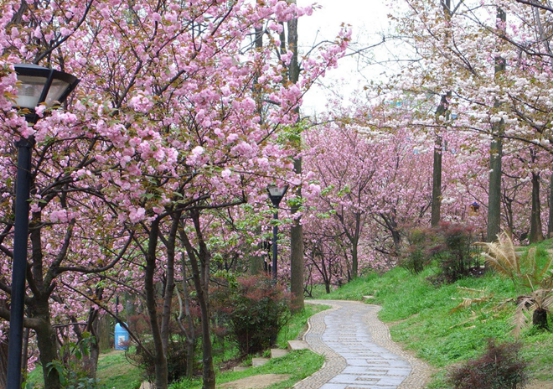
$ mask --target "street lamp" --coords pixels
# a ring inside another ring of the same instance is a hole
[[[15,216],[13,261],[8,358],[7,381],[7,389],[19,389],[21,385],[23,322],[27,255],[29,204],[31,180],[31,153],[35,138],[22,138],[15,142],[18,152],[18,159],[16,183]],[[18,91],[14,108],[18,109],[24,116],[29,125],[34,125],[39,118],[35,110],[38,105],[43,104],[50,108],[63,103],[71,91],[75,88],[79,81],[76,77],[59,71],[31,64],[20,64],[14,66],[18,79]]]
[[[267,189],[269,197],[274,207],[274,214],[273,218],[275,221],[273,228],[272,253],[272,277],[275,281],[277,277],[277,243],[278,227],[277,223],[278,217],[278,211],[279,205],[286,192],[288,188],[288,184],[283,187],[279,187],[275,185],[268,185]]]

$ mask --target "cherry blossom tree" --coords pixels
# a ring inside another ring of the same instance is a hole
[[[309,215],[307,244],[312,246],[310,257],[322,251],[322,247],[332,247],[332,242],[320,243],[325,236],[330,241],[341,242],[347,268],[341,271],[348,279],[357,277],[360,268],[390,266],[395,263],[402,241],[402,230],[408,226],[416,225],[429,218],[430,198],[428,194],[431,184],[429,143],[421,143],[408,131],[375,128],[366,123],[368,117],[359,117],[349,112],[342,121],[321,125],[305,136],[310,147],[304,155],[312,175],[311,179],[321,188],[320,194],[312,197],[308,203],[312,211]],[[330,254],[330,259],[337,255]]]
[[[472,142],[478,144],[479,151],[493,156],[494,168],[498,178],[510,170],[501,168],[502,157],[500,153],[481,150],[482,141],[502,145],[502,155],[508,156],[520,148],[519,143],[552,153],[552,98],[551,7],[541,2],[520,4],[513,1],[486,2],[446,1],[440,4],[424,0],[404,1],[405,7],[395,7],[391,4],[391,16],[396,32],[397,48],[393,60],[401,56],[408,59],[389,68],[398,70],[396,75],[389,69],[390,78],[382,82],[375,81],[363,86],[357,96],[363,96],[365,102],[353,101],[359,110],[374,114],[356,116],[362,121],[372,126],[394,130],[410,127],[415,136],[426,136],[437,141],[435,148],[436,159],[444,157],[444,134],[455,133],[461,140],[473,134]],[[504,205],[502,213],[487,201],[482,203],[484,211],[490,211],[487,224],[491,229],[499,224],[492,218],[505,222]],[[438,220],[440,206],[444,206],[444,199],[450,197],[440,192],[446,186],[435,179],[434,197],[436,210],[433,220]],[[499,206],[504,202],[499,186],[503,179],[484,191]],[[406,107],[404,114],[395,113],[391,101]],[[377,109],[384,113],[381,117],[374,116]],[[546,199],[544,193],[533,198]],[[446,181],[449,174],[443,171]],[[436,179],[442,174],[433,174]],[[493,182],[487,177],[486,183]]]
[[[86,294],[87,280],[123,265],[114,278],[117,284],[133,287],[127,277],[129,271],[136,272],[132,280],[142,279],[155,349],[156,386],[167,387],[165,352],[174,286],[176,244],[182,244],[192,267],[199,304],[202,311],[205,388],[215,387],[211,350],[207,292],[212,260],[203,228],[203,213],[248,202],[259,203],[266,184],[280,177],[299,183],[292,175],[291,150],[273,141],[280,128],[295,121],[302,94],[342,53],[347,35],[339,36],[337,43],[322,47],[304,61],[304,73],[295,84],[282,84],[282,77],[293,52],[280,49],[279,35],[285,22],[312,12],[279,0],[253,4],[240,1],[194,1],[184,6],[179,2],[154,2],[145,0],[129,2],[105,1],[78,4],[59,2],[52,6],[7,1],[3,6],[4,46],[3,101],[3,131],[5,188],[3,248],[2,274],[9,274],[10,208],[13,185],[8,177],[13,170],[11,139],[17,134],[36,138],[34,169],[33,216],[31,269],[48,277],[28,280],[31,289],[35,283],[44,288],[42,296],[35,287],[33,295],[43,303],[40,313],[46,326],[44,331],[28,317],[25,324],[36,329],[43,367],[59,358],[50,319],[62,286],[68,284],[67,292]],[[26,61],[55,66],[79,76],[81,85],[67,112],[57,111],[47,116],[31,130],[11,108],[15,79],[11,64]],[[250,51],[252,33],[261,29],[268,36],[267,43]],[[46,389],[59,386],[59,377],[54,369],[44,369]],[[155,284],[165,279],[161,318],[156,310],[157,298]],[[62,283],[56,278],[67,272],[70,276]],[[64,242],[52,250],[47,242]],[[256,101],[269,101],[261,111]],[[8,294],[10,290],[6,281],[1,289]],[[83,307],[74,298],[75,310]]]

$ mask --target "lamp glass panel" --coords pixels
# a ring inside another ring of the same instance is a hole
[[[270,186],[269,185],[268,190],[271,196],[282,197],[285,191],[285,188],[280,188],[276,186]]]
[[[18,87],[18,91],[16,101],[16,106],[23,108],[33,109],[39,104],[39,100],[41,96],[44,86],[48,79],[44,77],[29,76],[19,75],[17,79],[21,82]]]
[[[65,92],[69,86],[69,83],[55,78],[52,82],[45,101],[47,107],[51,107],[56,104],[59,104],[60,99]]]

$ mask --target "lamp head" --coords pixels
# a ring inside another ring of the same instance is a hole
[[[278,207],[281,201],[288,189],[288,184],[283,187],[279,187],[275,185],[268,185],[267,189],[269,197],[275,207]]]
[[[35,112],[35,108],[40,104],[44,104],[49,108],[62,104],[80,81],[75,76],[56,70],[32,64],[18,64],[14,66],[19,83],[15,107],[25,111],[27,121],[34,124],[39,119]]]

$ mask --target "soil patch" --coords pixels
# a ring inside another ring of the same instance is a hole
[[[536,381],[530,381],[525,387],[525,389],[551,389],[553,388],[553,384],[552,382],[544,381],[538,381],[534,380]]]
[[[234,381],[219,385],[217,385],[217,389],[263,389],[273,384],[289,379],[291,375],[283,374],[265,374],[263,375],[257,375]]]

